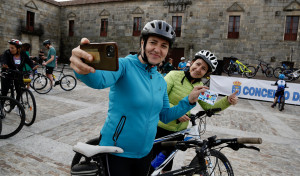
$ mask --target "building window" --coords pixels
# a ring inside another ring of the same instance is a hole
[[[140,36],[141,32],[141,27],[142,29],[141,23],[141,19],[143,18],[139,17],[134,17],[133,32],[133,36]]]
[[[287,16],[286,19],[286,27],[285,31],[284,40],[296,41],[297,39],[298,28],[299,20],[299,16]]]
[[[239,32],[240,20],[240,16],[229,16],[229,20],[228,33],[228,38],[236,39],[239,38]]]
[[[69,36],[74,36],[74,20],[69,20]]]
[[[108,23],[108,19],[101,19],[100,35],[102,37],[106,37],[107,35]]]
[[[28,11],[27,10],[27,14],[26,29],[29,31],[34,31],[34,17],[35,13]]]
[[[182,20],[182,16],[173,16],[172,19],[172,26],[175,31],[176,35],[176,37],[180,37],[181,35],[181,30]]]

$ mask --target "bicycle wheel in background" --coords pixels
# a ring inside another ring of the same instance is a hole
[[[20,102],[22,106],[24,109],[26,116],[25,121],[25,125],[28,126],[32,125],[34,122],[36,118],[36,103],[35,98],[32,92],[29,90],[25,88],[22,90],[22,94]]]
[[[230,64],[227,70],[227,72],[228,76],[234,75],[233,74],[236,70],[235,65],[231,64]]]
[[[256,74],[256,70],[254,66],[247,66],[244,71],[245,75],[247,78],[251,78],[255,76]]]
[[[40,94],[45,94],[49,92],[52,88],[51,82],[49,78],[44,75],[40,75],[34,79],[33,83],[33,87],[36,92]]]
[[[224,155],[219,151],[213,149],[209,151],[210,155],[211,156],[206,156],[205,158],[207,166],[207,170],[205,175],[211,176],[209,175],[220,176],[234,176],[233,170],[231,165],[229,161],[226,157],[225,155]],[[196,155],[191,162],[189,166],[199,168],[199,170],[193,173],[187,174],[187,176],[191,176],[195,174],[199,174],[201,171],[200,169],[201,167],[199,163],[198,158]]]
[[[230,63],[226,63],[223,67],[223,72],[227,74],[228,72],[228,68],[229,70]]]
[[[279,78],[279,76],[282,72],[284,70],[280,67],[278,67],[274,69],[273,74],[275,78]]]
[[[13,136],[19,132],[22,128],[24,126],[25,118],[25,112],[21,104],[16,100],[10,97],[4,96],[0,96],[0,116],[2,123],[2,130],[0,134],[0,139],[5,139]],[[15,108],[16,106],[16,112],[15,110],[10,112],[10,113],[5,112],[4,108],[1,108],[6,104]]]
[[[267,67],[267,69],[265,71],[265,76],[268,77],[272,77],[274,72],[274,69],[271,67]]]
[[[72,90],[76,87],[77,83],[77,80],[75,79],[76,78],[70,75],[66,75],[62,77],[60,81],[60,85],[63,90],[68,91]]]

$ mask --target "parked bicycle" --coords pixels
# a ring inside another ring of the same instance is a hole
[[[33,82],[33,86],[36,92],[40,94],[45,94],[51,91],[53,87],[57,86],[55,85],[60,85],[61,88],[66,91],[69,91],[73,90],[76,86],[77,85],[77,81],[74,76],[65,74],[64,71],[65,67],[69,65],[68,64],[64,64],[61,70],[55,72],[60,72],[60,74],[58,78],[56,79],[55,75],[53,75],[54,80],[54,85],[51,85],[51,83],[50,79],[46,76],[42,74],[41,74],[36,78],[35,78]]]
[[[160,175],[164,176],[171,175],[186,175],[201,174],[206,176],[213,175],[226,175],[233,176],[233,170],[228,159],[219,151],[223,148],[228,147],[237,150],[241,148],[245,148],[254,149],[260,151],[257,147],[243,145],[248,143],[253,144],[257,144],[261,143],[261,138],[251,138],[217,139],[216,136],[211,137],[206,140],[200,140],[200,135],[205,132],[206,120],[205,116],[212,116],[216,111],[220,111],[219,107],[218,109],[214,109],[205,111],[200,111],[195,115],[191,115],[192,127],[182,131],[160,138],[155,140],[155,145],[161,144],[163,146],[175,148],[174,150],[150,175]],[[99,138],[97,138],[84,143],[78,143],[72,148],[76,153],[72,161],[71,168],[71,175],[99,175],[103,176],[107,175],[106,163],[105,158],[107,154],[114,153],[122,153],[123,151],[121,148],[112,146],[99,146]],[[184,151],[189,148],[195,148],[196,155],[188,166],[183,166],[179,169],[162,174],[160,172],[175,156],[178,150]],[[186,137],[183,141],[169,141],[181,135]],[[227,144],[227,146],[220,147],[218,151],[215,147],[219,146],[222,144]],[[199,125],[197,127],[195,120],[200,117]]]
[[[255,76],[256,75],[256,71],[255,67],[251,66],[244,65],[243,63],[238,60],[235,61],[231,60],[230,61],[228,64],[224,65],[223,70],[224,68],[224,72],[227,72],[228,76],[234,75],[233,74],[234,72],[238,72],[240,74],[244,75],[248,78],[251,78]]]
[[[256,71],[255,76],[260,68],[261,68],[262,73],[267,77],[272,77],[273,75],[274,69],[270,66],[271,65],[261,60],[257,60],[259,61],[259,63],[256,68],[255,73]]]
[[[289,81],[293,81],[297,80],[300,76],[300,69],[298,69],[294,71],[289,70],[285,70],[281,73],[285,75],[285,80]]]
[[[12,85],[11,83],[9,91],[7,95],[8,96],[16,100],[16,96],[14,86],[14,82],[18,82],[21,87],[21,94],[20,99],[19,101],[25,112],[26,116],[25,121],[25,126],[29,126],[33,124],[36,118],[36,114],[37,110],[35,98],[33,94],[30,90],[26,88],[26,84],[30,83],[32,79],[27,78],[23,78],[23,73],[19,71],[15,70],[8,69],[7,72],[2,72],[1,77],[5,77],[13,80]],[[7,106],[6,105],[5,110],[7,113],[11,112],[14,108],[14,106]],[[13,76],[7,76],[9,75],[15,75]]]
[[[23,128],[25,121],[25,112],[21,104],[16,100],[10,97],[6,96],[0,96],[0,139],[6,139],[15,135]],[[13,107],[17,107],[19,110],[20,111],[16,113],[14,112],[6,112],[5,108],[11,108]]]
[[[274,77],[279,78],[279,76],[281,73],[287,75],[291,73],[292,73],[292,69],[285,64],[282,64],[282,66],[278,67],[275,68],[273,73]],[[290,78],[286,77],[287,80]]]

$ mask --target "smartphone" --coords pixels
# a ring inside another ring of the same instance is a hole
[[[81,49],[92,55],[94,59],[92,62],[86,61],[88,60],[83,60],[83,62],[97,70],[104,70],[113,71],[117,71],[119,67],[118,60],[118,47],[116,43],[117,42],[105,42],[101,43],[96,43],[86,44],[80,45],[80,49]]]

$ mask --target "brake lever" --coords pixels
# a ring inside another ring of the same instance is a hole
[[[230,143],[225,147],[228,147],[236,151],[240,149],[241,148],[252,149],[257,151],[260,152],[260,149],[254,146],[247,146],[244,144],[234,143]]]

